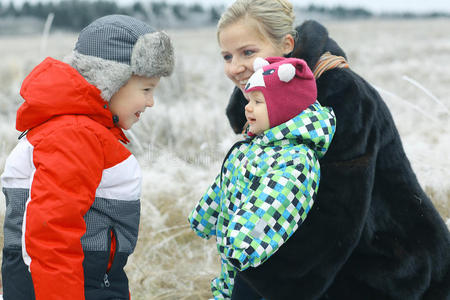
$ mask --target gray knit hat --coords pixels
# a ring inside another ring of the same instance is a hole
[[[101,97],[107,101],[134,75],[149,77],[156,76],[168,76],[172,73],[174,64],[174,56],[172,44],[167,34],[155,31],[151,26],[141,21],[126,15],[109,15],[95,20],[81,31],[73,53],[63,60],[73,67],[90,83],[97,87],[101,92]]]

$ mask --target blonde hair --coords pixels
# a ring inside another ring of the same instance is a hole
[[[259,31],[271,41],[274,46],[279,46],[287,34],[290,34],[295,39],[297,33],[293,26],[295,17],[292,4],[286,0],[236,0],[222,15],[217,26],[217,37],[220,43],[220,32],[227,26],[235,23],[240,20],[248,17],[249,18],[254,19]]]

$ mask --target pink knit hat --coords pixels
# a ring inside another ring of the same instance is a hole
[[[272,128],[286,122],[299,114],[316,101],[317,91],[315,80],[312,72],[304,60],[295,58],[269,57],[264,59],[257,57],[254,62],[254,68],[255,72],[250,78],[245,88],[246,93],[257,90],[262,92],[265,98],[268,114],[270,126]]]

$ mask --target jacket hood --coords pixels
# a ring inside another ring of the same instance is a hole
[[[328,149],[336,129],[336,121],[333,109],[321,106],[317,101],[295,117],[284,123],[269,129],[260,135],[256,136],[253,141],[255,144],[264,145],[281,146],[288,145],[305,144],[316,153],[319,159],[324,156]]]
[[[45,122],[56,116],[65,115],[85,115],[111,129],[114,125],[108,102],[102,99],[100,95],[100,91],[94,86],[90,84],[73,68],[69,65],[52,58],[47,58],[42,62],[36,66],[23,82],[20,93],[24,100],[24,102],[17,111],[16,122],[16,129],[20,131],[28,130]],[[123,134],[120,129],[116,127],[120,132],[121,137]]]

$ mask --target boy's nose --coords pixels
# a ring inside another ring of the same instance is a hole
[[[245,107],[245,111],[246,110],[250,112],[254,109],[252,107],[249,102]]]
[[[150,98],[146,101],[146,107],[153,107],[154,105],[154,100],[153,95],[152,97],[148,97]]]

